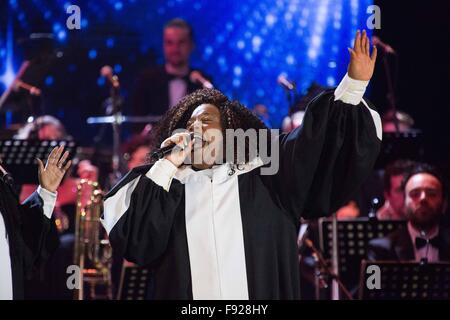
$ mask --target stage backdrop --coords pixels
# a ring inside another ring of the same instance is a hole
[[[285,93],[277,83],[277,78],[281,74],[296,82],[298,94],[304,94],[314,80],[322,86],[335,86],[344,74],[349,59],[347,49],[351,44],[356,29],[365,27],[369,15],[366,11],[372,0],[250,0],[220,1],[185,0],[153,1],[123,0],[76,1],[10,0],[2,2],[0,16],[0,94],[18,70],[22,61],[37,42],[29,39],[30,33],[51,33],[54,38],[52,45],[53,59],[42,80],[44,93],[43,111],[59,116],[75,137],[86,142],[92,137],[93,127],[83,131],[85,116],[102,114],[101,102],[107,95],[107,89],[103,79],[99,75],[100,68],[106,64],[111,65],[120,78],[126,103],[133,86],[133,82],[140,70],[147,66],[162,62],[162,29],[165,22],[174,17],[182,17],[192,24],[195,32],[196,46],[192,59],[193,66],[203,69],[213,78],[215,86],[234,99],[238,99],[251,109],[257,102],[268,105],[274,127],[279,126],[283,117],[288,113],[288,104]],[[81,8],[81,30],[67,30],[66,25],[67,15],[66,8],[73,4]],[[11,118],[2,114],[2,121],[11,122]]]

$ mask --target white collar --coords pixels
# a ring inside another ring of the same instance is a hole
[[[213,168],[196,171],[191,168],[191,166],[183,166],[178,169],[175,174],[174,178],[178,180],[183,184],[190,182],[201,182],[210,181],[215,184],[219,184],[224,182],[238,175],[249,172],[263,165],[263,161],[258,157],[250,162],[243,165],[238,168],[229,163],[225,163],[220,165],[213,166]]]

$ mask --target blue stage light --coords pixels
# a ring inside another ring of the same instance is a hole
[[[115,2],[114,6],[115,10],[119,11],[122,10],[123,6],[123,3],[119,1],[117,2]]]
[[[50,75],[46,77],[45,81],[45,85],[48,86],[52,86],[54,82],[54,80],[53,76]]]
[[[95,49],[91,49],[90,51],[89,49],[88,55],[89,59],[93,60],[97,58],[97,51]]]

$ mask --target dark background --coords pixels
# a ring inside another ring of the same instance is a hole
[[[437,163],[448,168],[450,160],[450,103],[449,99],[450,83],[450,1],[395,1],[383,0],[374,2],[381,7],[382,22],[381,29],[375,32],[384,42],[390,44],[398,53],[398,80],[396,81],[397,103],[398,108],[412,115],[416,123],[416,127],[423,131],[425,140],[425,160]],[[378,59],[377,71],[373,80],[373,89],[371,99],[380,109],[387,105],[385,97],[386,93],[386,83],[381,63],[383,59]],[[395,61],[390,58],[390,62],[393,66]]]

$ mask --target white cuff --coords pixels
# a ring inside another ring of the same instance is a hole
[[[52,215],[55,205],[57,196],[57,192],[51,192],[40,186],[38,186],[37,191],[37,192],[42,199],[43,201],[43,212],[46,217],[50,219],[51,219]]]
[[[346,74],[338,86],[335,90],[334,94],[335,98],[335,101],[339,100],[345,103],[354,105],[358,105],[361,101],[365,92],[365,90],[369,82],[370,81],[365,81],[357,80],[350,78],[347,73]]]
[[[178,168],[170,161],[166,159],[160,159],[154,164],[146,174],[146,177],[150,178],[154,182],[158,185],[162,187],[164,190],[169,191],[172,180]]]

